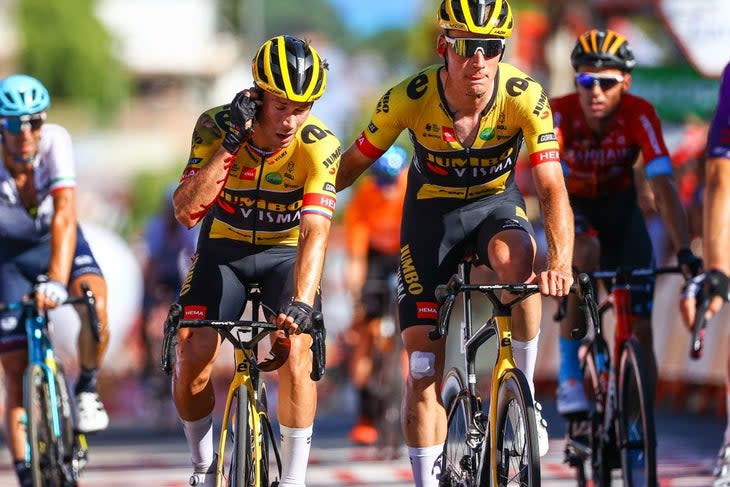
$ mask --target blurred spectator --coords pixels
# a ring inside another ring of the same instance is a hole
[[[391,402],[399,403],[401,378],[398,373],[397,361],[387,360],[397,355],[397,336],[395,323],[384,319],[395,317],[395,279],[400,256],[400,231],[403,202],[407,181],[408,154],[404,148],[393,144],[371,167],[369,175],[356,189],[345,211],[344,220],[348,261],[344,271],[348,291],[357,303],[349,334],[352,350],[349,361],[350,378],[358,393],[359,418],[348,436],[357,444],[374,444],[378,438],[376,421],[384,415],[386,406]],[[395,382],[394,388],[385,386]]]
[[[169,384],[162,376],[158,366],[160,349],[163,333],[163,324],[170,304],[175,300],[195,249],[199,227],[188,229],[175,219],[172,198],[175,186],[169,186],[164,194],[159,211],[151,216],[145,226],[143,235],[146,257],[143,267],[144,285],[142,339],[144,350],[144,362],[141,376],[147,387],[148,397],[158,401],[169,401]]]

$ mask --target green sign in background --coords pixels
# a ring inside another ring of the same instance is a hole
[[[637,67],[632,71],[633,81],[630,91],[634,94],[642,97],[653,103],[661,119],[666,121],[683,122],[689,115],[694,115],[706,120],[710,119],[714,112],[718,96],[719,80],[704,78],[687,65],[660,67]]]

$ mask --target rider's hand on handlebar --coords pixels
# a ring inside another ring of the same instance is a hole
[[[711,269],[692,278],[687,281],[683,288],[680,304],[680,310],[685,326],[691,328],[694,322],[697,305],[697,300],[705,296],[711,297],[708,309],[705,315],[705,319],[708,320],[721,309],[724,302],[728,300],[728,276],[721,271],[715,269]]]
[[[571,272],[564,272],[556,270],[548,270],[541,272],[536,277],[536,283],[539,285],[541,294],[548,296],[560,297],[567,296],[570,292],[571,286],[573,283],[573,276]]]
[[[286,331],[289,335],[302,333],[311,329],[312,325],[311,321],[313,310],[312,306],[300,301],[293,300],[281,310],[278,316],[274,319],[274,323],[280,328]]]
[[[47,278],[35,285],[35,299],[37,307],[40,311],[54,308],[63,303],[68,299],[68,292],[66,286],[61,282],[53,280],[48,280]]]

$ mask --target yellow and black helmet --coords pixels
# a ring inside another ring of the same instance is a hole
[[[327,65],[322,60],[317,52],[309,43],[295,37],[286,35],[271,38],[260,47],[252,62],[253,79],[258,87],[277,96],[298,102],[311,102],[321,97],[325,90]]]
[[[576,71],[579,66],[591,66],[599,68],[607,67],[620,69],[628,73],[637,64],[633,53],[625,36],[609,29],[604,30],[592,29],[579,36],[571,55],[571,64]]]
[[[490,35],[505,38],[512,36],[513,24],[512,10],[507,0],[442,0],[438,13],[438,21],[441,28],[447,30],[456,30],[485,35]]]

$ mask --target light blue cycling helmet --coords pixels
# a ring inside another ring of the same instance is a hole
[[[45,110],[50,106],[50,96],[48,91],[42,83],[36,79],[30,76],[22,74],[15,74],[0,80],[0,117],[6,117],[28,115],[36,114]]]
[[[374,162],[370,169],[372,175],[379,186],[386,186],[394,183],[400,174],[409,163],[407,151],[403,148],[397,145],[392,145],[383,155]]]

